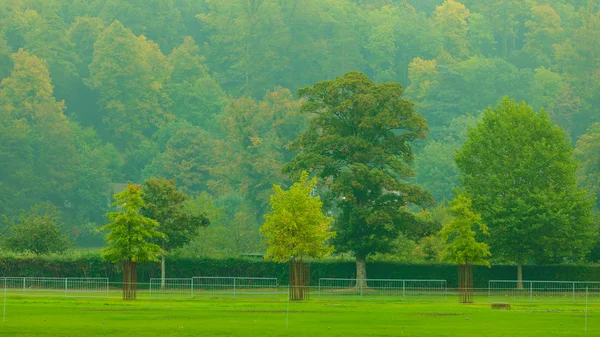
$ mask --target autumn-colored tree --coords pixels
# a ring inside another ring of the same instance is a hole
[[[132,300],[136,298],[137,280],[136,264],[142,262],[157,261],[162,252],[160,246],[152,242],[154,239],[166,237],[163,233],[158,231],[159,223],[154,220],[144,216],[140,212],[141,208],[145,206],[142,196],[142,191],[140,185],[128,184],[127,189],[115,195],[114,207],[119,207],[122,211],[107,213],[110,223],[102,227],[102,231],[107,231],[106,240],[108,246],[102,250],[102,256],[107,260],[113,262],[123,261],[124,265],[123,286],[123,299]]]
[[[470,15],[470,11],[461,3],[453,0],[445,0],[444,3],[436,8],[434,20],[439,34],[443,36],[444,40],[444,49],[454,57],[461,58],[468,56],[469,51],[467,35],[468,33],[468,25],[467,21]]]
[[[535,6],[531,10],[532,12],[531,19],[525,22],[525,27],[529,30],[525,35],[525,45],[523,49],[535,58],[539,64],[546,66],[551,65],[551,57],[553,54],[553,45],[559,43],[563,39],[564,33],[561,23],[561,18],[550,5]]]

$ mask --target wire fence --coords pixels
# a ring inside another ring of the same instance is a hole
[[[235,298],[239,296],[250,295],[258,296],[257,295],[277,297],[280,287],[277,278],[237,277],[193,277],[189,278],[168,278],[163,281],[159,278],[152,278],[150,281],[150,296],[155,298],[168,297],[188,297],[213,296],[230,297]]]
[[[490,280],[488,284],[488,293],[490,298],[494,297],[515,298],[527,299],[531,302],[538,300],[549,299],[558,299],[575,301],[586,297],[586,291],[590,299],[600,298],[600,282],[562,281],[524,281],[500,280]]]
[[[377,296],[381,297],[398,296],[439,295],[447,295],[447,280],[441,280],[379,279],[368,279],[362,280],[334,278],[320,278],[317,292],[319,297],[324,296],[357,296],[361,297],[366,296]]]
[[[5,277],[0,279],[0,285],[4,285],[7,291],[16,292],[21,292],[24,294],[29,294],[43,292],[60,293],[67,297],[108,297],[109,289],[109,282],[108,278],[59,278],[37,277]]]
[[[286,299],[289,293],[289,286],[280,284],[277,278],[232,277],[191,277],[189,278],[167,278],[163,281],[159,278],[154,278],[147,282],[137,283],[137,298],[150,300],[171,299],[175,300],[211,298],[234,299],[248,297],[267,300]],[[352,279],[320,278],[318,285],[303,288],[313,294],[312,299],[325,300],[370,300],[433,301],[456,300],[463,289],[449,288],[446,280],[373,279],[360,280]],[[528,281],[490,280],[487,288],[466,289],[472,293],[474,301],[496,303],[506,302],[511,303],[542,301],[565,301],[580,302],[586,299],[591,302],[600,302],[600,282],[558,281]],[[109,282],[108,278],[0,277],[0,287],[11,296],[89,297],[118,299],[122,297],[123,282]]]

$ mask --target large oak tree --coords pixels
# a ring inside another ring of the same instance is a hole
[[[357,279],[366,280],[366,259],[369,254],[390,251],[394,240],[405,226],[409,225],[415,219],[406,206],[413,204],[424,205],[430,201],[429,195],[404,179],[412,174],[411,164],[413,157],[411,146],[414,141],[425,138],[427,127],[425,120],[413,111],[413,104],[402,98],[403,87],[396,83],[376,84],[360,72],[350,72],[344,76],[331,80],[319,82],[312,86],[300,90],[299,95],[306,100],[301,109],[304,113],[313,115],[308,131],[304,132],[292,145],[292,149],[299,150],[299,154],[283,168],[286,172],[297,173],[306,170],[320,177],[330,192],[326,197],[337,213],[334,225],[337,236],[334,244],[339,252],[350,252],[355,255],[357,266]]]

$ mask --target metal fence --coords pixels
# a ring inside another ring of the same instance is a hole
[[[192,277],[190,278],[166,278],[163,284],[160,278],[152,278],[150,281],[150,296],[154,298],[159,297],[196,297],[208,295],[214,297],[231,297],[235,298],[241,295],[267,295],[278,296],[279,290],[279,284],[277,278],[234,277]]]
[[[146,299],[234,298],[248,296],[267,299],[285,299],[288,295],[288,285],[280,285],[277,278],[232,277],[191,277],[187,278],[166,278],[163,284],[160,278],[152,278],[149,283],[137,283],[138,298]],[[411,298],[420,301],[438,301],[444,299],[452,299],[459,294],[459,289],[447,288],[447,280],[405,279],[369,279],[363,280],[335,278],[320,278],[318,285],[309,288],[311,293],[320,300],[357,299],[374,299],[407,300]],[[474,298],[478,301],[499,302],[568,301],[580,301],[586,298],[597,302],[600,298],[600,282],[560,281],[522,281],[521,286],[517,280],[490,280],[487,288],[472,289]],[[37,277],[0,277],[0,285],[10,294],[61,297],[82,297],[121,298],[122,282],[109,282],[108,278],[59,278]]]
[[[357,296],[362,297],[366,296],[381,297],[399,296],[403,297],[407,296],[428,295],[447,295],[447,280],[407,279],[367,279],[363,280],[334,278],[319,278],[318,295],[319,298],[327,296]]]
[[[542,299],[560,299],[573,301],[586,297],[586,295],[592,298],[600,298],[600,282],[561,281],[527,281],[499,280],[490,280],[488,286],[488,296],[490,299],[495,298],[515,298],[528,299],[531,301]]]
[[[109,289],[109,283],[108,278],[60,278],[38,277],[5,277],[0,279],[0,285],[3,285],[9,291],[16,291],[24,293],[22,294],[41,292],[45,292],[60,293],[67,297],[108,297]]]

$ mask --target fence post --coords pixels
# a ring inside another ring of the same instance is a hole
[[[65,278],[65,297],[68,297],[68,278]]]
[[[530,280],[529,285],[530,283],[530,302],[532,302],[533,294],[533,284]]]
[[[235,301],[236,297],[236,279],[234,276],[233,281],[233,298]]]
[[[192,276],[191,281],[191,288],[190,292],[191,294],[191,298],[194,298],[194,281]]]
[[[361,299],[363,295],[363,281],[365,280],[360,280],[360,295]]]
[[[403,280],[402,283],[402,295],[404,299],[405,296],[405,282],[407,282]]]
[[[25,294],[26,288],[26,279],[24,276],[23,281],[23,294]]]
[[[319,279],[318,288],[318,299],[320,299],[321,289],[321,279]]]
[[[7,292],[7,279],[5,276],[4,281],[4,298],[3,313],[3,317],[2,321],[4,324],[5,320],[6,312]]]

